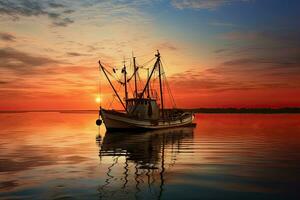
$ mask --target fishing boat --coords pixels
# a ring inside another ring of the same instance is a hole
[[[194,115],[192,112],[176,108],[176,105],[164,72],[159,51],[158,50],[154,58],[155,62],[153,66],[148,68],[146,82],[142,85],[138,85],[137,80],[139,76],[139,71],[145,67],[136,64],[136,57],[133,57],[133,72],[131,76],[127,77],[128,75],[127,68],[124,60],[124,66],[120,69],[123,76],[122,80],[120,79],[116,79],[113,74],[117,71],[114,67],[111,73],[99,60],[99,69],[104,75],[112,89],[116,98],[117,98],[123,109],[121,110],[103,108],[100,104],[99,115],[99,119],[96,121],[97,125],[101,125],[102,121],[108,131],[123,130],[127,130],[131,129],[135,130],[146,129],[161,129],[166,128],[188,126],[193,123]],[[164,103],[164,88],[167,88],[169,95],[174,103],[173,107],[165,107]],[[123,100],[113,83],[110,77],[114,77],[119,84],[124,87],[124,97]],[[128,91],[128,86],[133,79],[134,81],[134,89],[133,93],[130,97]],[[158,81],[158,86],[154,87],[154,81]],[[157,90],[159,90],[159,96],[157,91]]]

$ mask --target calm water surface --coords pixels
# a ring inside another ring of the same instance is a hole
[[[16,113],[12,114],[0,114],[0,199],[152,199],[292,199],[300,199],[300,115],[259,115],[237,114],[200,114],[196,116],[197,128],[185,128],[139,133],[106,133],[103,126],[99,129],[95,124],[96,114],[65,113]]]

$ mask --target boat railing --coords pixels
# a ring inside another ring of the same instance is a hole
[[[190,117],[191,115],[191,113],[189,112],[185,112],[181,110],[165,110],[164,113],[163,121],[168,121],[181,120],[187,117]]]

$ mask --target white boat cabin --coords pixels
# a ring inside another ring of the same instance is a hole
[[[157,104],[156,99],[146,98],[129,98],[131,99],[127,99],[127,111],[130,116],[134,116],[139,118],[140,119],[146,119],[155,120],[159,119],[160,115],[159,107]]]

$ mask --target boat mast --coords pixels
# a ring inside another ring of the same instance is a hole
[[[163,104],[162,89],[161,78],[160,74],[161,76],[160,70],[161,72],[160,67],[160,55],[159,51],[156,52],[159,52],[155,55],[157,58],[157,59],[151,72],[143,89],[138,99],[142,99],[149,85],[150,81],[151,78],[154,73],[154,72],[157,66],[158,68],[159,66],[159,73],[160,85],[160,89],[162,104],[162,115],[164,118],[164,112],[163,114],[164,109]],[[133,112],[137,107],[135,105]]]
[[[127,101],[128,97],[127,86],[127,75],[125,61],[124,59],[124,67],[122,71],[124,74],[124,80],[125,94],[125,109],[127,113],[127,106],[128,102]]]
[[[159,63],[160,59],[158,57],[154,65],[154,67],[153,67],[149,77],[148,78],[146,83],[139,98],[140,99],[142,99],[146,90],[147,89],[151,78],[156,68]],[[155,56],[157,57],[157,53]]]
[[[137,73],[136,60],[135,61],[136,57],[133,57],[134,71],[134,76],[135,90],[135,95],[136,99],[138,95],[137,92],[137,84],[136,71]]]
[[[147,87],[147,97],[150,98],[150,84],[148,84]],[[149,67],[147,70],[147,79],[149,79]]]
[[[157,64],[158,62],[159,76],[159,80],[160,90],[161,104],[162,116],[164,119],[164,108],[163,95],[163,91],[161,74],[162,76],[161,71],[160,58],[160,54],[158,50],[156,55],[158,60]]]

